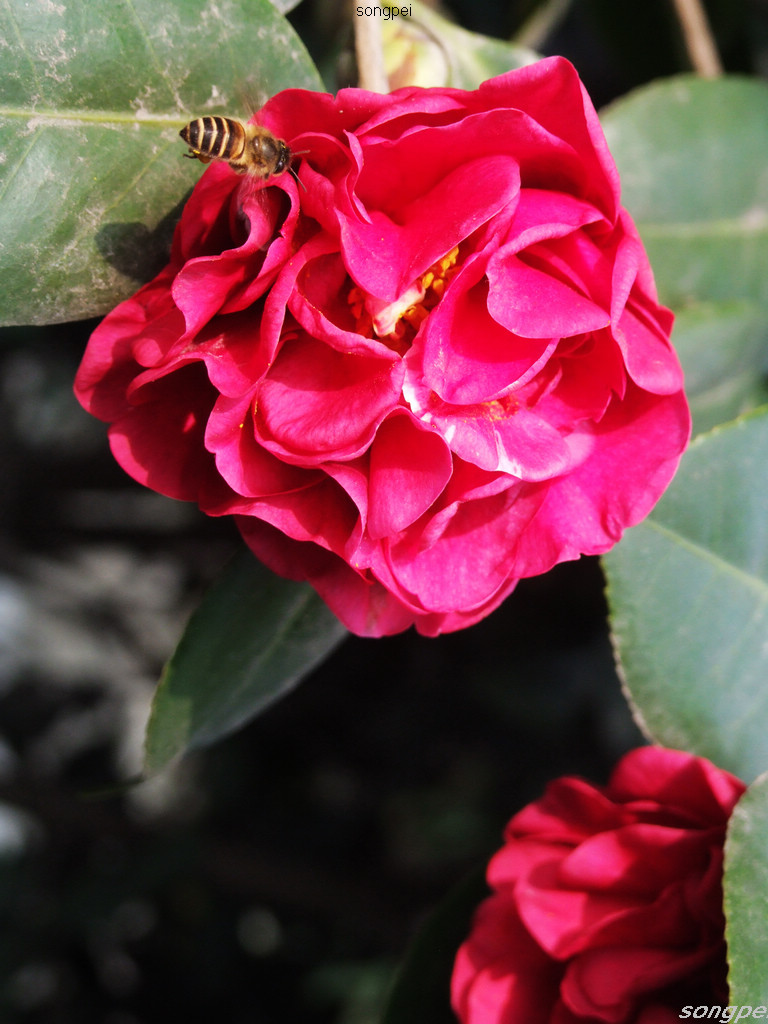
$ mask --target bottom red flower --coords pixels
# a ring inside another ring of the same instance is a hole
[[[452,981],[452,1004],[462,1024],[672,1024],[686,1002],[726,1003],[728,998],[722,891],[723,846],[728,818],[746,786],[738,779],[705,760],[680,751],[648,746],[629,753],[617,766],[607,786],[598,787],[572,777],[551,782],[543,797],[514,816],[506,828],[504,847],[491,859],[487,878],[493,894],[479,907],[468,938],[458,951]]]

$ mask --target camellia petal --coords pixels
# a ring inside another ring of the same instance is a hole
[[[430,547],[419,548],[417,533],[413,540],[405,538],[393,545],[390,556],[393,574],[405,590],[415,595],[426,610],[443,612],[458,608],[470,609],[489,600],[509,576],[509,563],[514,561],[515,540],[529,518],[535,513],[536,497],[525,500],[507,492],[482,500],[460,504],[449,520],[446,528]],[[500,514],[505,506],[510,506],[504,515]]]
[[[666,948],[594,949],[570,963],[561,987],[563,1002],[578,1016],[622,1024],[632,1012],[633,1004],[643,1001],[650,1001],[654,993],[662,993],[678,982],[686,983],[690,978],[701,974],[701,969],[712,957],[712,950],[705,948],[682,953],[672,943]],[[713,1002],[719,993],[712,988],[708,993],[705,986],[704,992]]]
[[[469,235],[514,202],[518,191],[519,170],[512,156],[470,160],[441,179],[428,193],[413,200],[398,213],[398,219],[382,211],[367,211],[369,220],[351,216],[342,221],[341,239],[350,273],[358,284],[380,299],[393,302],[422,274],[454,244]],[[484,181],[482,191],[474,187],[479,177]]]
[[[254,435],[252,396],[246,395],[236,401],[223,396],[219,397],[207,423],[205,442],[207,449],[214,454],[218,471],[234,492],[246,498],[262,498],[272,495],[281,495],[314,486],[322,476],[321,471],[311,474],[276,457],[259,444]]]
[[[406,362],[416,388],[422,379],[421,391],[426,390],[428,405],[430,392],[434,392],[448,403],[470,405],[494,399],[524,382],[542,366],[556,344],[555,340],[517,336],[501,325],[490,313],[489,284],[484,275],[482,261],[476,261],[457,274],[447,297],[424,325],[420,345],[409,353]]]
[[[207,452],[202,459],[200,455],[207,416],[213,391],[201,363],[192,363],[177,371],[173,378],[164,377],[146,386],[144,399],[112,424],[109,432],[110,444],[114,455],[125,470],[139,482],[167,496],[183,500],[200,501],[207,481],[213,477],[213,459]],[[182,402],[176,388],[179,377],[184,380],[184,398]]]
[[[568,447],[560,433],[535,413],[517,405],[513,396],[506,400],[495,400],[475,406],[447,407],[430,413],[430,421],[443,431],[453,451],[464,460],[488,471],[509,474],[521,480],[536,481],[556,477],[568,469],[570,460]]]
[[[258,388],[256,398],[258,434],[265,447],[288,458],[318,463],[328,458],[350,458],[369,446],[379,422],[395,403],[400,392],[402,368],[397,361],[362,357],[336,351],[301,333],[284,347]]]
[[[423,428],[409,413],[395,413],[380,425],[370,453],[369,513],[368,530],[371,537],[377,539],[398,534],[417,520],[436,500],[450,479],[453,461],[449,449],[439,432]]]
[[[610,154],[595,111],[573,66],[566,60],[555,58],[530,65],[519,79],[520,90],[515,98],[517,105],[554,138],[571,148],[578,157],[572,173],[578,174],[578,191],[596,205],[612,220],[618,215],[619,180],[615,164]],[[492,107],[508,105],[504,87],[506,75],[483,82],[478,91],[479,101]],[[559,164],[544,168],[539,176],[552,189],[558,175],[563,173],[563,160]],[[572,188],[564,191],[577,191]]]
[[[501,254],[489,265],[489,280],[495,285],[504,280],[504,290],[497,286],[493,311],[494,318],[514,334],[534,338],[559,338],[596,331],[610,324],[610,315],[591,300],[549,273],[527,264],[520,256]]]

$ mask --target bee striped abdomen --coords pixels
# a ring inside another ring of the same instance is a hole
[[[296,177],[291,167],[292,156],[291,151],[284,141],[275,137],[268,128],[250,122],[245,125],[232,118],[208,115],[193,120],[180,130],[180,135],[191,151],[184,155],[207,164],[214,160],[225,160],[237,174],[249,174],[254,178],[264,182],[287,171]]]
[[[238,160],[244,149],[246,137],[244,126],[238,121],[220,116],[203,116],[192,121],[179,133],[183,139],[195,153],[211,159]]]

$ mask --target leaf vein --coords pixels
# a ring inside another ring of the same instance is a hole
[[[166,84],[172,97],[179,103],[178,91],[172,79],[163,65],[159,58],[152,39],[137,11],[132,0],[123,0],[124,4],[129,10],[138,29],[145,43],[148,53],[159,76]]]
[[[720,218],[699,222],[664,223],[653,221],[643,221],[638,217],[638,227],[643,238],[696,240],[709,237],[757,237],[768,236],[768,211],[761,209],[733,218]]]
[[[753,575],[699,543],[684,536],[675,530],[662,524],[655,519],[649,517],[645,525],[659,533],[703,560],[710,563],[719,570],[742,581],[750,589],[757,590],[764,598],[768,599],[768,582],[760,577]]]
[[[35,134],[31,138],[27,147],[20,155],[13,165],[7,177],[5,177],[0,188],[0,202],[1,204],[5,195],[20,172],[37,142],[37,135]]]
[[[4,0],[4,5],[20,51],[29,63],[31,72],[38,92],[42,95],[43,91],[42,82],[38,74],[36,62],[29,51],[17,20],[14,16],[12,7],[9,0]]]

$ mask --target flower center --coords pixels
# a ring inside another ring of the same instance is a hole
[[[455,247],[424,273],[418,281],[393,303],[385,303],[367,294],[357,285],[352,286],[347,296],[347,302],[355,322],[355,331],[365,337],[370,338],[376,337],[390,348],[402,355],[409,349],[421,325],[441,299],[450,280],[458,270],[459,247]]]

